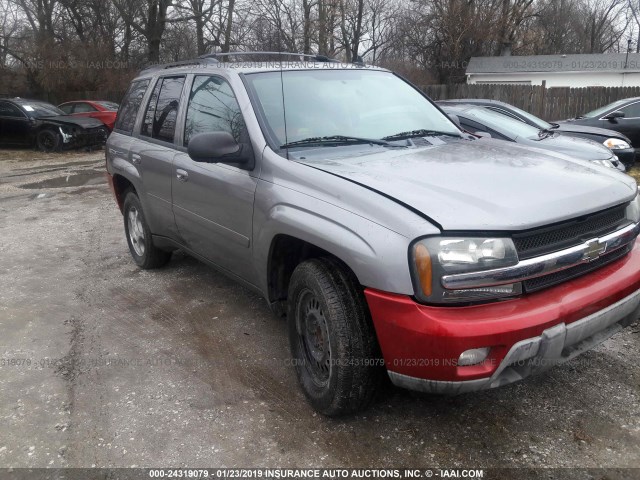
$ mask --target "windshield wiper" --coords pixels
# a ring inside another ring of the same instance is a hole
[[[461,135],[449,132],[439,131],[434,130],[420,129],[421,130],[416,130],[397,133],[389,136],[383,137],[383,140],[397,140],[410,138],[415,137],[440,136],[448,136],[458,138],[462,138]]]
[[[555,134],[551,131],[547,129],[541,129],[540,131],[539,129],[538,136],[541,140],[542,139],[549,137],[553,137],[554,135]]]
[[[333,135],[334,136],[311,137],[287,143],[280,146],[280,148],[289,148],[298,146],[313,145],[331,145],[357,143],[365,143],[377,145],[381,145],[391,147],[405,147],[402,145],[395,145],[383,139],[373,139],[353,136]]]

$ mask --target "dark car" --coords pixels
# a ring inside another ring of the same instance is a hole
[[[118,104],[113,102],[100,100],[78,100],[74,101],[66,102],[58,106],[66,114],[77,116],[94,118],[100,120],[108,129],[110,133],[113,130],[119,106]]]
[[[557,134],[550,130],[543,130],[497,112],[492,111],[480,106],[460,104],[455,106],[447,105],[441,105],[446,113],[459,121],[461,127],[469,133],[514,142],[528,146],[539,148],[567,155],[573,158],[591,161],[605,166],[617,168],[623,172],[626,168],[615,156],[611,150],[600,144],[587,139],[573,137]]]
[[[0,145],[7,146],[35,146],[42,151],[49,152],[73,148],[99,146],[105,143],[109,131],[101,121],[91,118],[77,117],[68,115],[53,105],[42,101],[14,98],[0,100]]]
[[[612,150],[621,162],[628,168],[632,167],[635,162],[635,150],[631,145],[631,140],[621,133],[611,129],[585,125],[572,122],[565,122],[549,123],[524,110],[504,102],[486,99],[454,99],[438,102],[442,105],[449,105],[464,104],[481,106],[516,119],[542,130],[550,130],[563,135],[585,138],[601,143]]]
[[[605,128],[617,131],[626,136],[631,140],[632,146],[636,149],[640,149],[640,97],[635,97],[616,101],[605,106],[579,116],[574,119],[567,120],[559,123],[575,126],[589,126]]]

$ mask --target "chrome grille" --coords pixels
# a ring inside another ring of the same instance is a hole
[[[611,263],[625,256],[631,249],[634,244],[631,244],[604,255],[592,262],[575,266],[558,272],[525,281],[523,285],[525,292],[530,293],[573,279],[593,271]]]
[[[622,205],[581,218],[558,224],[554,226],[535,229],[530,231],[513,235],[513,239],[520,260],[532,258],[564,249],[604,235],[615,231],[629,223],[625,215],[626,205]]]

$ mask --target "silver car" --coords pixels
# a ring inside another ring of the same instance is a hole
[[[596,345],[638,318],[640,301],[639,203],[635,181],[619,172],[581,160],[491,139],[478,140],[462,131],[418,89],[388,70],[331,61],[325,57],[276,55],[268,62],[227,62],[231,57],[213,56],[144,70],[130,85],[107,145],[107,168],[114,193],[124,217],[124,228],[132,258],[141,268],[160,268],[178,248],[209,264],[265,297],[276,314],[287,318],[293,364],[301,387],[312,406],[325,415],[341,415],[365,408],[385,373],[398,386],[434,393],[455,394],[497,387],[545,370]]]

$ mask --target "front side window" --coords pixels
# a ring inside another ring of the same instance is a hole
[[[116,130],[120,130],[126,133],[131,134],[133,130],[138,112],[143,98],[149,84],[150,80],[140,80],[142,81],[133,82],[123,100],[120,108],[118,112],[115,127]]]
[[[627,106],[620,109],[618,110],[625,114],[625,118],[635,118],[640,117],[640,102],[638,102]]]
[[[173,143],[174,139],[179,103],[185,81],[185,77],[166,77],[158,80],[148,104],[141,132],[141,135],[146,136],[169,143]]]
[[[73,113],[85,113],[94,112],[97,110],[89,104],[87,103],[76,103],[74,107]]]
[[[238,102],[229,84],[224,80],[215,76],[196,76],[194,80],[190,95],[186,118],[184,137],[184,145],[187,146],[190,139],[200,133],[222,131],[230,133],[240,144],[245,130],[245,125]]]
[[[438,131],[457,136],[461,133],[453,122],[444,115],[416,89],[390,72],[356,69],[346,70],[316,70],[286,71],[282,72],[265,72],[245,75],[255,93],[272,138],[280,145],[309,138],[340,135],[378,139],[408,131],[421,130]]]
[[[616,109],[616,110],[627,102],[624,98],[623,100],[619,100],[611,103],[605,106],[589,112],[583,115],[583,117],[590,118],[599,117],[605,113],[612,109]]]
[[[59,108],[66,114],[71,114],[73,109],[73,104],[64,104],[66,105],[61,105]]]

